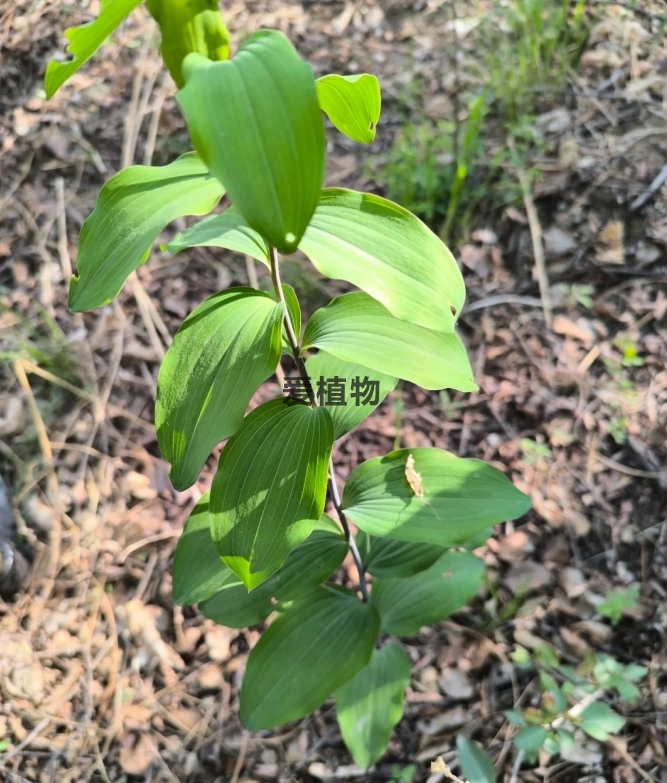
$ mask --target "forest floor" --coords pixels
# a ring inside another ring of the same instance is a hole
[[[532,498],[534,509],[517,523],[501,525],[481,553],[489,569],[489,588],[465,611],[406,642],[414,670],[403,716],[385,757],[369,773],[355,768],[339,736],[332,705],[281,731],[247,734],[238,723],[238,685],[258,630],[230,631],[172,604],[170,566],[176,541],[193,503],[212,479],[214,459],[195,488],[174,493],[155,441],[152,413],[158,364],[179,323],[203,298],[231,284],[248,284],[248,268],[233,255],[201,249],[173,257],[157,248],[114,304],[83,316],[67,312],[67,282],[76,257],[78,232],[104,180],[129,163],[165,163],[188,148],[170,80],[162,75],[154,28],[143,9],[48,103],[40,83],[48,57],[63,50],[62,29],[87,18],[79,8],[53,0],[21,0],[0,11],[0,460],[33,567],[27,585],[12,601],[0,601],[0,781],[22,783],[138,781],[397,780],[438,781],[428,764],[440,754],[455,767],[454,737],[461,731],[487,748],[502,781],[512,774],[511,727],[502,710],[539,700],[534,671],[514,668],[511,652],[548,645],[566,663],[578,663],[592,652],[647,667],[639,698],[628,706],[607,693],[607,702],[627,718],[622,732],[609,743],[579,738],[571,752],[524,767],[513,781],[667,781],[667,93],[667,50],[662,23],[664,2],[590,3],[591,29],[574,79],[535,120],[543,141],[538,153],[505,163],[505,175],[516,183],[530,179],[530,192],[497,209],[480,205],[451,247],[463,267],[469,294],[460,325],[481,391],[472,395],[440,395],[404,385],[336,449],[335,460],[341,482],[361,460],[401,447],[436,446],[493,462]],[[318,73],[369,71],[381,78],[384,107],[376,145],[362,148],[330,134],[327,184],[382,192],[365,160],[386,152],[407,121],[448,121],[460,108],[457,91],[481,79],[474,31],[486,6],[460,0],[456,20],[445,1],[226,2],[224,12],[235,43],[261,26],[282,29]],[[306,292],[310,311],[342,289],[298,259],[287,264],[287,279]],[[259,391],[254,403],[279,392],[275,377]],[[603,615],[614,597],[621,601],[617,623]]]

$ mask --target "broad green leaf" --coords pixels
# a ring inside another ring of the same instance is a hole
[[[377,196],[344,189],[324,189],[317,207],[299,248],[308,256],[319,272],[328,277],[347,281],[374,297],[399,319],[440,332],[452,332],[465,300],[465,285],[455,259],[445,245],[422,221],[406,210],[390,201]]]
[[[554,755],[560,752],[560,744],[558,739],[555,733],[549,731],[542,745],[542,746],[547,753],[551,755]]]
[[[178,234],[166,247],[168,251],[175,254],[186,248],[202,246],[218,247],[230,250],[249,256],[269,266],[269,250],[267,244],[258,233],[249,227],[235,206],[231,206],[222,213],[207,217],[200,221],[190,228]]]
[[[517,709],[509,709],[504,712],[506,719],[511,723],[515,725],[522,726],[526,726],[526,721],[521,711]]]
[[[234,573],[223,564],[224,569],[235,580],[226,587],[207,599],[199,603],[199,610],[203,616],[212,620],[216,623],[231,628],[244,628],[261,623],[268,617],[275,608],[271,600],[274,583],[265,582],[250,593]]]
[[[542,745],[547,736],[547,730],[540,726],[533,725],[521,729],[513,739],[516,748],[529,752],[536,752]]]
[[[389,643],[378,649],[374,649],[369,663],[357,674],[335,692],[337,716],[343,739],[357,765],[366,769],[373,765],[385,752],[393,729],[402,716],[404,693],[410,679],[410,662],[403,648],[394,643]]]
[[[147,0],[147,6],[150,13],[159,25],[161,33],[161,45],[160,50],[165,64],[177,86],[182,87],[184,83],[182,68],[182,62],[186,55],[194,51],[213,61],[227,60],[229,53],[229,36],[218,7],[218,0]]]
[[[430,543],[417,543],[399,540],[386,537],[374,537],[360,531],[356,537],[356,542],[360,552],[367,571],[375,577],[388,578],[402,578],[412,576],[430,567],[445,551],[444,547],[435,546]]]
[[[343,500],[344,511],[360,529],[374,536],[388,536],[401,540],[435,544],[444,547],[460,545],[477,532],[495,524],[521,516],[530,508],[530,499],[517,489],[500,471],[479,460],[460,458],[448,452],[433,448],[418,448],[394,451],[381,458],[374,458],[363,463],[353,471],[345,486]],[[423,499],[417,496],[406,478],[406,464],[411,454],[414,461],[414,470],[420,474]]]
[[[385,632],[399,636],[413,636],[422,627],[439,621],[465,606],[477,593],[484,574],[484,563],[470,553],[447,551],[429,568],[411,577],[396,579],[376,579],[372,585],[371,599],[380,614],[382,628]]]
[[[381,93],[378,79],[370,74],[363,74],[347,76],[333,74],[321,77],[316,81],[317,96],[320,107],[327,115],[334,126],[342,133],[355,141],[368,144],[374,140],[381,110]]]
[[[575,742],[575,738],[574,734],[570,731],[565,729],[558,728],[556,730],[556,734],[561,750],[568,750],[574,746]]]
[[[249,225],[282,253],[290,253],[296,250],[316,207],[324,175],[325,157],[325,135],[312,72],[285,36],[275,31],[261,31],[246,39],[232,60],[214,63],[197,54],[188,55],[183,64],[186,85],[177,93],[177,99],[185,117],[194,145],[211,170],[225,186],[232,200]]]
[[[469,392],[477,390],[468,358],[464,346],[456,333],[439,333],[396,318],[381,304],[364,292],[353,292],[336,298],[329,305],[316,311],[307,324],[303,338],[304,349],[316,347],[345,361],[356,363],[385,374],[405,379],[427,389],[453,388],[462,391]]]
[[[459,761],[461,768],[461,777],[469,783],[496,783],[496,773],[493,765],[489,757],[477,744],[460,733],[456,739],[456,743],[459,756]]]
[[[323,586],[297,601],[286,605],[250,653],[240,693],[240,718],[245,727],[253,731],[270,728],[302,717],[316,709],[335,691],[360,671],[369,661],[379,629],[379,616],[371,603],[363,603],[354,595],[343,589]]]
[[[328,409],[333,420],[336,440],[353,429],[371,414],[397,384],[397,378],[338,358],[323,351],[307,358],[306,369],[314,391],[318,396],[319,403]],[[338,397],[336,390],[343,388],[343,398]]]
[[[250,590],[263,582],[283,565],[289,553],[310,534],[324,511],[329,459],[333,443],[333,426],[329,412],[322,408],[315,409],[288,398],[279,398],[259,406],[247,416],[238,432],[229,440],[221,455],[211,490],[210,507],[213,539],[222,558]]]
[[[609,735],[617,732],[625,725],[625,719],[606,705],[604,702],[596,701],[585,708],[580,714],[581,724],[581,729],[587,734],[597,740],[602,741],[606,741]]]
[[[101,7],[99,15],[94,21],[75,27],[66,29],[64,35],[68,42],[67,53],[72,55],[72,59],[65,62],[59,62],[51,59],[47,65],[44,83],[45,95],[50,99],[61,86],[77,71],[86,63],[109,36],[142,0],[107,0]]]
[[[224,192],[218,180],[210,175],[206,167],[194,153],[189,153],[164,167],[134,166],[124,169],[109,179],[99,192],[94,209],[82,225],[76,262],[78,277],[72,278],[69,295],[69,309],[77,312],[90,310],[108,303],[118,294],[130,273],[146,261],[153,242],[167,224],[179,217],[205,214],[214,207]]]
[[[272,375],[280,358],[282,320],[286,308],[266,294],[251,288],[239,287],[218,293],[203,302],[183,322],[165,356],[159,372],[155,413],[157,436],[162,454],[171,464],[171,481],[175,488],[182,490],[194,483],[211,451],[218,443],[234,434],[241,424],[249,401],[262,382]]]

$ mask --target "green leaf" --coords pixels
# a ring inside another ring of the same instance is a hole
[[[547,736],[547,730],[540,726],[527,726],[518,732],[513,741],[516,748],[529,752],[537,751],[542,745]]]
[[[72,59],[65,62],[48,61],[44,82],[44,89],[49,100],[61,86],[88,61],[109,36],[142,0],[107,0],[101,7],[99,15],[94,21],[79,26],[66,29],[64,35],[68,42],[67,53],[72,55]]]
[[[504,712],[505,717],[510,723],[521,726],[526,726],[526,721],[523,715],[520,710],[516,709],[509,709]]]
[[[425,544],[402,541],[385,537],[381,538],[368,535],[361,530],[355,538],[366,570],[374,576],[384,578],[402,578],[412,576],[430,567],[446,550],[442,547],[435,546],[429,543]]]
[[[429,568],[411,577],[395,579],[376,579],[372,586],[371,600],[378,609],[381,617],[382,628],[385,632],[399,636],[413,636],[422,627],[439,621],[463,607],[477,592],[484,574],[483,562],[469,553],[447,551]]]
[[[388,536],[401,540],[428,543],[446,547],[458,545],[487,526],[518,517],[530,509],[530,500],[513,485],[500,471],[478,460],[460,458],[443,450],[431,448],[401,449],[363,463],[353,471],[346,484],[343,496],[343,506],[347,515],[362,531],[377,536]],[[406,463],[411,454],[414,460],[414,470],[420,474],[424,500],[417,496],[406,479]]]
[[[231,628],[244,628],[264,622],[275,608],[271,600],[273,588],[276,586],[271,582],[265,582],[250,593],[231,570],[224,566],[226,572],[232,576],[235,581],[209,598],[199,603],[199,610],[204,617],[212,620],[216,623]]]
[[[373,604],[360,602],[354,595],[342,589],[323,586],[287,606],[277,617],[250,653],[240,693],[240,716],[245,727],[253,731],[270,728],[303,717],[317,708],[336,690],[360,671],[369,661],[379,629],[379,618]]]
[[[299,247],[308,256],[319,272],[328,277],[350,282],[376,299],[399,319],[440,332],[452,332],[465,300],[465,286],[456,261],[443,243],[423,222],[403,208],[378,196],[342,189],[325,189],[321,193],[317,209]]]
[[[68,307],[75,312],[86,311],[109,303],[119,292],[130,273],[145,262],[153,242],[167,224],[181,216],[205,214],[214,207],[224,192],[220,184],[194,153],[188,153],[165,167],[133,166],[122,170],[107,181],[98,195],[94,209],[82,226],[76,263],[78,276],[71,279]]]
[[[340,359],[321,350],[318,354],[309,357],[306,362],[306,369],[320,404],[328,409],[333,420],[336,440],[353,429],[372,413],[396,385],[398,379],[375,370],[371,370],[361,365]],[[332,404],[339,399],[329,392],[330,387],[327,381],[333,381],[333,387],[343,385],[345,404]]]
[[[358,363],[373,370],[410,381],[427,389],[451,388],[468,392],[477,390],[465,348],[456,333],[444,334],[396,319],[382,304],[363,292],[353,292],[336,298],[329,305],[316,311],[307,324],[304,335],[304,349],[316,347],[345,361]]]
[[[590,736],[599,741],[606,741],[609,735],[617,732],[625,725],[625,719],[610,708],[604,702],[596,701],[585,708],[580,714],[581,724],[581,729]]]
[[[488,755],[474,742],[470,740],[463,735],[459,734],[456,739],[456,743],[459,756],[459,760],[461,768],[461,776],[469,783],[496,783],[496,773],[493,765]]]
[[[146,0],[149,12],[159,25],[161,33],[161,45],[160,50],[165,64],[177,86],[182,87],[184,83],[182,68],[182,62],[186,55],[194,51],[213,61],[227,60],[229,53],[229,36],[218,7],[218,0]]]
[[[225,290],[207,299],[188,316],[178,331],[162,362],[158,377],[155,417],[158,440],[163,457],[171,463],[171,481],[175,488],[182,490],[194,483],[211,451],[218,443],[234,434],[241,424],[250,399],[262,382],[272,375],[280,358],[282,320],[286,308],[268,295],[251,288],[242,287]]]
[[[300,305],[295,291],[289,284],[282,284],[283,293],[294,332],[295,336],[299,341],[301,332],[301,314]],[[292,352],[287,335],[287,332],[283,324],[283,352],[292,355]]]
[[[320,528],[326,527],[326,529],[314,529],[305,541],[298,546],[291,552],[282,568],[274,576],[276,587],[273,593],[279,601],[291,601],[308,593],[327,579],[340,567],[348,551],[348,546],[340,529],[330,518],[324,515],[318,524]]]
[[[228,61],[214,63],[197,54],[188,55],[183,64],[186,86],[177,93],[177,99],[185,118],[195,147],[211,170],[225,186],[232,200],[249,225],[282,253],[291,253],[296,249],[316,207],[324,175],[325,159],[325,135],[312,72],[285,36],[275,31],[261,31],[247,38],[234,57]]]
[[[548,732],[542,746],[547,753],[551,755],[554,755],[560,752],[560,743],[555,733],[553,732]]]
[[[334,74],[321,77],[316,81],[317,95],[320,106],[335,127],[342,133],[355,141],[368,144],[374,140],[381,110],[381,94],[379,82],[375,76],[368,74],[344,76]]]
[[[247,416],[240,429],[228,442],[221,455],[211,490],[212,537],[222,558],[251,591],[281,567],[289,553],[310,534],[324,511],[329,459],[333,443],[333,426],[329,412],[321,408],[314,409],[287,398],[279,398],[259,406]]]
[[[178,234],[165,248],[174,255],[184,249],[201,246],[218,247],[234,251],[249,256],[269,266],[269,250],[267,244],[258,233],[249,227],[235,206],[231,206],[223,212],[203,219],[190,228]]]
[[[402,717],[404,693],[410,679],[410,662],[403,648],[392,642],[378,649],[374,649],[369,663],[335,692],[337,716],[343,739],[357,765],[366,769],[372,766],[385,752],[393,728]]]
[[[575,743],[575,738],[574,734],[570,731],[562,728],[558,728],[555,732],[560,746],[560,750],[567,750],[573,747]]]

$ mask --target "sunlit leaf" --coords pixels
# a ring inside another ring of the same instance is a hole
[[[232,59],[224,62],[212,62],[197,54],[189,54],[182,65],[186,83],[176,96],[185,117],[194,146],[212,171],[225,186],[231,199],[249,225],[282,253],[291,253],[296,249],[316,207],[324,174],[325,154],[325,135],[312,72],[285,36],[275,31],[260,31],[246,40]]]
[[[108,303],[115,298],[130,274],[146,261],[152,244],[164,227],[177,218],[187,215],[200,215],[209,212],[216,204],[224,192],[218,180],[210,174],[196,154],[190,152],[164,167],[134,166],[124,169],[109,179],[98,194],[94,209],[82,226],[76,263],[78,275],[72,279],[69,294],[69,308],[74,311],[90,310]]]
[[[287,606],[265,632],[250,653],[243,680],[240,697],[240,717],[246,728],[254,731],[273,727],[303,717],[317,708],[337,689],[359,672],[369,661],[379,629],[379,618],[373,604],[361,602],[356,596],[341,588],[321,587]]]
[[[262,382],[272,375],[280,358],[282,320],[286,308],[266,294],[251,288],[231,288],[212,296],[196,308],[182,324],[165,356],[159,371],[155,415],[157,435],[162,454],[171,464],[171,481],[175,488],[182,490],[193,484],[212,450],[218,443],[234,434],[241,424],[249,401]]]
[[[71,55],[73,59],[62,62],[51,60],[47,65],[44,82],[44,87],[47,98],[51,98],[60,87],[89,60],[109,36],[142,0],[107,0],[101,7],[99,15],[94,21],[75,27],[66,29],[64,35],[68,42],[66,52]]]
[[[370,143],[374,140],[381,110],[381,94],[379,82],[375,76],[368,74],[345,76],[331,74],[317,79],[317,96],[321,108],[339,131],[353,140],[362,143]]]

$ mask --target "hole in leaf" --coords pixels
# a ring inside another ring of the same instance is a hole
[[[372,120],[369,125],[369,130],[371,131],[375,130],[375,124]]]
[[[457,315],[457,310],[455,306],[451,305],[450,306],[450,310],[453,317],[456,317]]]

